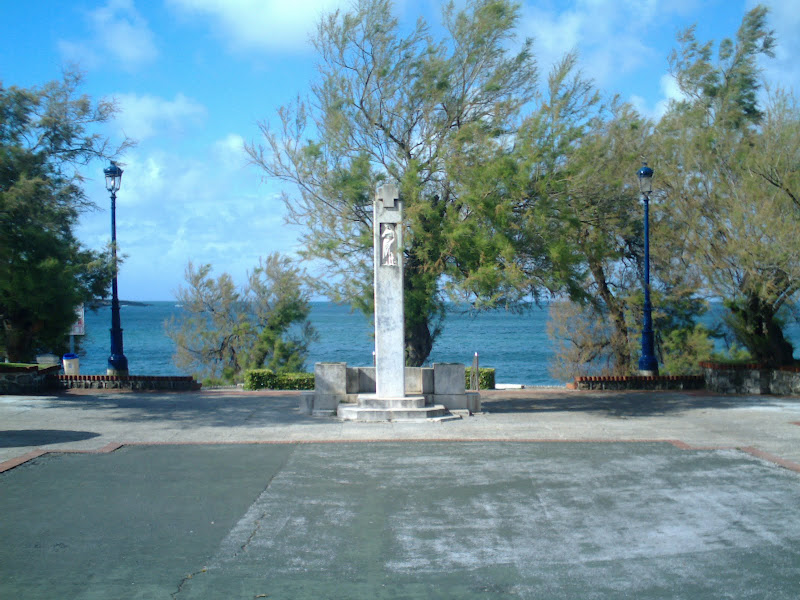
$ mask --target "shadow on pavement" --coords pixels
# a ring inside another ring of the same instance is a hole
[[[298,410],[299,400],[296,394],[278,395],[269,395],[238,393],[225,394],[215,393],[100,393],[94,394],[64,394],[55,398],[48,404],[48,408],[69,408],[107,412],[103,418],[120,422],[140,423],[145,422],[168,422],[183,424],[185,428],[208,427],[229,427],[260,428],[298,423],[317,424],[330,424],[329,420],[301,415]]]
[[[98,437],[100,434],[92,432],[82,431],[56,430],[0,430],[0,448],[9,448],[39,446],[46,445],[82,441]]]
[[[496,392],[482,395],[482,404],[485,411],[491,413],[579,412],[600,413],[608,416],[625,417],[642,417],[665,416],[691,410],[714,409],[733,409],[757,406],[764,407],[777,406],[778,398],[770,396],[718,396],[695,392],[594,392],[584,393],[572,391],[534,391],[526,394],[522,393],[514,394]],[[781,398],[782,402],[789,401],[800,402],[800,400]]]

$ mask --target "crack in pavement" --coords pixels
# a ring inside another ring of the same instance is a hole
[[[240,554],[246,550],[261,528],[261,524],[267,515],[267,511],[265,511],[254,521],[254,527],[244,543],[241,545],[239,550],[232,555],[231,559],[235,559]],[[265,487],[255,500],[253,504],[257,503],[263,496],[267,492],[275,478],[281,473],[295,452],[295,447],[293,447],[291,452],[287,452],[286,457],[270,478]]]
[[[183,588],[187,582],[196,576],[201,574],[207,572],[207,568],[205,567],[200,570],[189,574],[184,577],[179,584],[177,589],[175,592],[171,593],[171,597],[174,599],[182,592]]]
[[[295,451],[295,447],[292,447],[290,452],[287,453],[285,458],[268,480],[264,488],[256,497],[250,508],[245,512],[243,517],[239,519],[222,542],[211,560],[210,566],[205,566],[198,571],[191,573],[182,579],[178,586],[177,590],[170,595],[174,600],[181,594],[185,585],[194,577],[206,573],[222,562],[223,547],[227,539],[231,538],[237,527],[241,525],[254,505],[266,494],[276,477],[282,473]],[[253,523],[253,529],[247,537],[246,541],[242,544],[238,550],[228,557],[228,560],[233,560],[240,554],[246,550],[261,528],[261,524],[267,516],[267,512],[263,512]]]

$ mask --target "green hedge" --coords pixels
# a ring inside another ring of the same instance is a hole
[[[268,369],[246,370],[244,380],[244,389],[249,390],[269,389],[276,390],[313,390],[315,383],[313,373],[275,373]]]
[[[495,389],[495,368],[479,368],[479,389]],[[467,367],[465,373],[465,387],[468,391],[470,388],[470,379],[472,371],[472,367]]]

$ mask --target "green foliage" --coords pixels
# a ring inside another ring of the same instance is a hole
[[[115,112],[114,104],[103,101],[95,104],[86,96],[77,94],[82,80],[79,73],[67,72],[63,80],[28,89],[0,87],[0,229],[2,236],[0,251],[0,349],[10,360],[31,360],[37,351],[46,349],[61,353],[65,348],[67,333],[75,319],[75,308],[82,302],[90,302],[105,296],[112,274],[110,252],[97,252],[83,249],[73,233],[80,213],[91,205],[81,188],[82,178],[76,169],[96,159],[115,156],[129,145],[128,140],[113,151],[106,141],[90,129],[109,120]]]
[[[25,363],[12,363],[0,362],[0,372],[21,371],[25,371],[38,366],[37,364]]]
[[[652,156],[656,188],[650,197],[651,247],[651,285],[657,352],[668,373],[696,369],[692,365],[711,351],[710,334],[695,324],[706,309],[698,295],[701,290],[724,298],[730,312],[727,322],[741,343],[760,361],[782,364],[792,360],[792,348],[783,335],[782,308],[795,302],[800,288],[799,202],[800,112],[794,99],[781,91],[771,93],[766,107],[759,105],[758,56],[771,56],[774,41],[766,26],[766,8],[759,6],[747,13],[734,40],[722,41],[715,60],[712,43],[698,43],[693,27],[679,36],[680,48],[670,56],[672,73],[685,97],[673,103],[655,129],[625,105],[613,102],[591,113],[584,119],[556,119],[549,129],[561,133],[567,144],[552,144],[560,166],[541,179],[552,204],[563,215],[560,234],[567,242],[566,249],[586,272],[582,287],[570,290],[569,298],[585,307],[564,310],[550,330],[560,338],[555,367],[561,378],[579,374],[628,374],[636,368],[642,318],[643,222],[632,179],[637,155]],[[581,107],[572,88],[565,88],[566,106]],[[541,154],[541,142],[530,147]]]
[[[376,185],[390,177],[399,183],[406,210],[405,253],[405,300],[407,365],[418,366],[426,359],[441,328],[444,311],[443,280],[457,284],[475,272],[474,280],[463,288],[495,305],[500,299],[492,294],[506,279],[491,276],[504,262],[498,254],[511,248],[505,242],[491,243],[492,233],[478,222],[471,224],[473,211],[462,197],[459,174],[468,167],[460,152],[487,146],[498,155],[521,126],[520,110],[536,96],[537,75],[529,41],[522,44],[517,54],[510,51],[520,8],[509,0],[471,0],[462,11],[449,2],[444,8],[445,38],[435,41],[422,19],[407,35],[401,32],[388,0],[360,0],[348,11],[336,11],[322,17],[313,41],[319,57],[319,81],[311,84],[309,101],[300,100],[279,110],[277,131],[262,123],[264,145],[251,144],[247,149],[254,162],[263,168],[266,175],[288,182],[298,195],[284,194],[290,221],[306,228],[303,244],[306,256],[325,264],[326,279],[318,287],[334,301],[343,301],[371,315],[372,309],[372,199]]]
[[[725,352],[713,352],[711,356],[711,361],[730,364],[742,364],[754,362],[752,356],[746,348],[742,348],[733,343]]]
[[[663,359],[663,374],[672,375],[690,375],[701,374],[699,362],[709,360],[712,356],[714,345],[710,330],[699,324],[691,328],[676,329],[668,332],[662,343]]]
[[[478,389],[495,389],[495,368],[486,368],[480,367],[478,371]],[[467,367],[465,374],[465,388],[470,391],[471,387],[472,367]]]
[[[665,199],[664,208],[683,233],[686,253],[698,268],[710,292],[724,299],[729,312],[727,322],[740,342],[748,348],[754,360],[776,366],[792,363],[793,348],[784,335],[783,311],[797,301],[800,290],[800,238],[796,235],[800,220],[800,178],[797,174],[800,163],[800,115],[795,98],[781,90],[768,91],[761,103],[758,59],[772,56],[775,41],[766,24],[767,8],[758,6],[747,13],[734,39],[722,40],[715,56],[712,42],[699,43],[692,27],[679,37],[680,47],[671,57],[671,69],[685,99],[673,103],[658,127],[658,145],[663,151],[659,178]]]
[[[244,378],[244,389],[249,390],[267,389],[282,390],[313,390],[315,383],[314,373],[296,372],[276,373],[269,369],[254,369],[245,371]]]
[[[241,291],[237,290],[230,275],[224,273],[215,279],[211,275],[211,265],[202,265],[196,269],[190,262],[186,271],[187,288],[179,288],[176,297],[186,313],[182,320],[172,319],[166,326],[167,334],[176,345],[175,363],[180,367],[192,370],[196,375],[225,382],[241,381],[244,370],[265,367],[279,373],[301,370],[310,345],[316,335],[307,318],[310,312],[308,294],[304,289],[304,273],[293,265],[289,259],[274,252],[249,275],[248,283]]]
[[[303,273],[293,266],[290,259],[273,253],[265,261],[261,260],[258,266],[249,277],[249,294],[254,298],[253,307],[256,327],[259,331],[257,339],[250,352],[247,363],[249,367],[259,367],[264,366],[279,373],[294,372],[302,370],[309,345],[316,337],[309,321],[310,306],[307,292],[304,290]],[[300,324],[301,331],[297,332],[292,331],[296,324]]]

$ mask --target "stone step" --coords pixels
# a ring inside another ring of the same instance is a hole
[[[421,395],[412,395],[396,398],[380,398],[373,394],[362,394],[358,396],[358,405],[364,408],[368,408],[389,410],[408,409],[424,408],[426,404],[426,398]]]
[[[342,420],[365,422],[391,421],[396,422],[431,422],[459,418],[451,416],[443,405],[437,405],[420,408],[399,408],[395,409],[377,408],[371,408],[355,405],[343,405],[338,408],[338,417]]]

